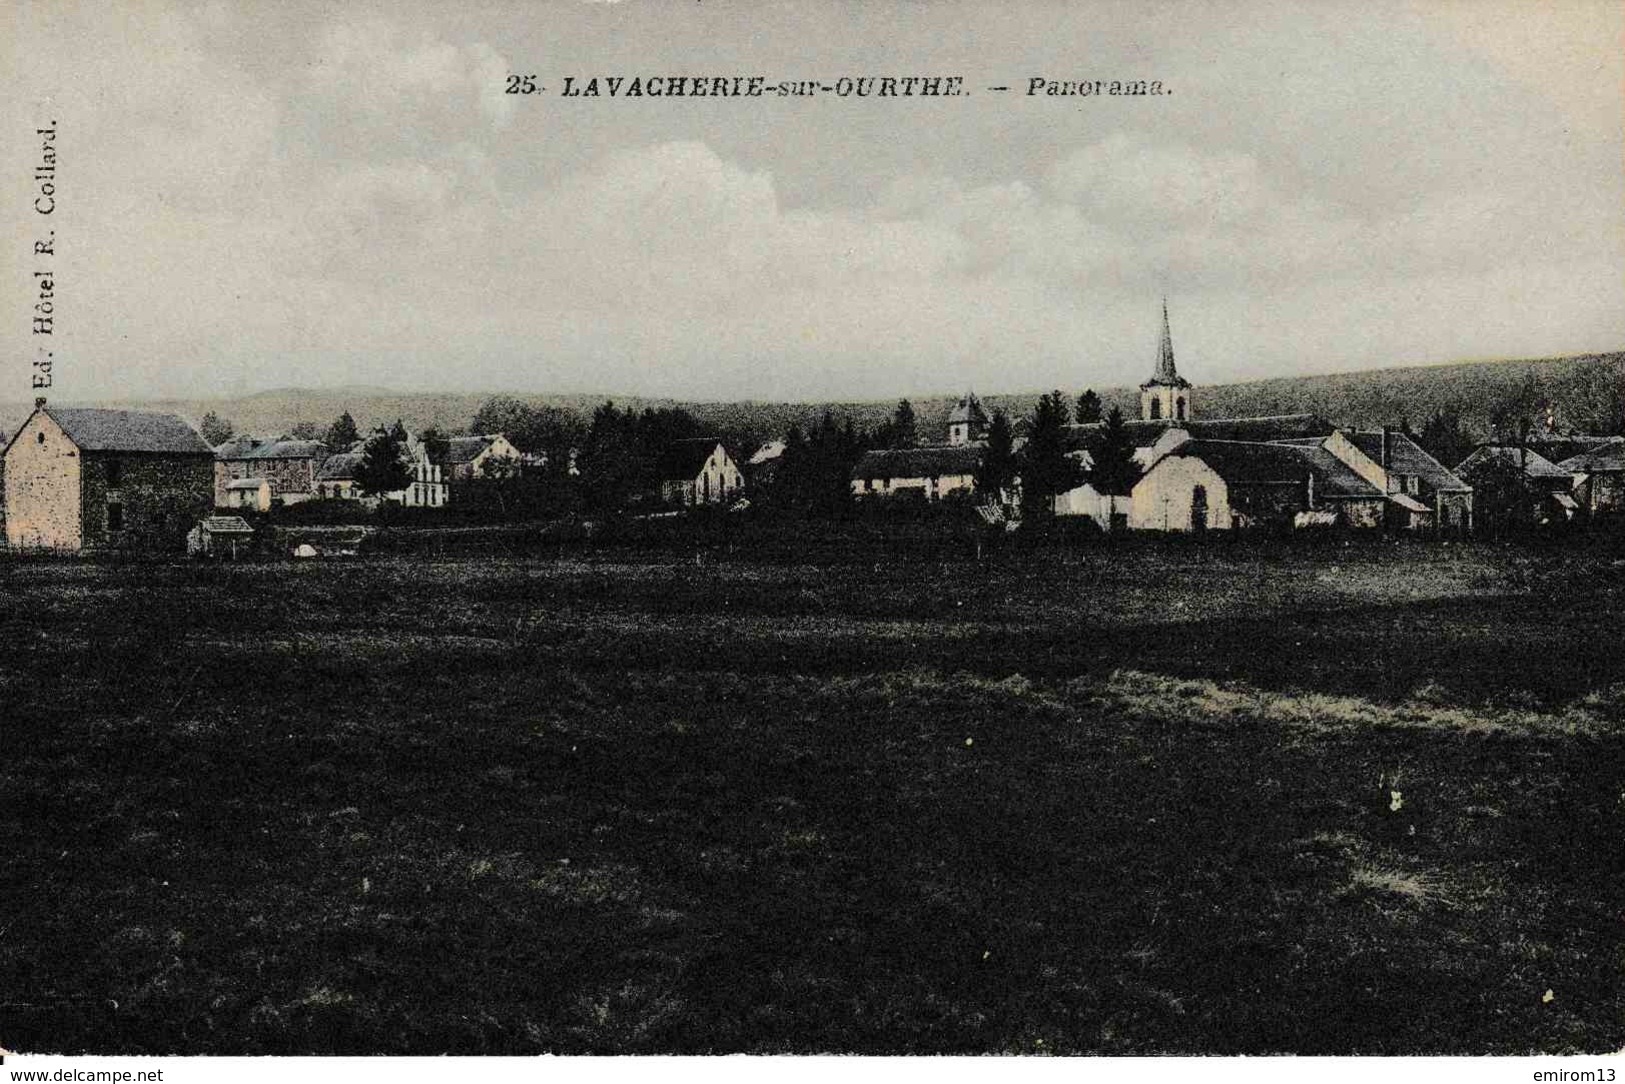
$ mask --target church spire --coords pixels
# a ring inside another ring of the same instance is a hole
[[[1141,385],[1142,416],[1143,420],[1183,422],[1191,418],[1191,384],[1177,373],[1173,351],[1166,298],[1163,298],[1161,335],[1156,366],[1151,378]]]
[[[1166,298],[1164,298],[1162,308],[1162,326],[1158,357],[1151,383],[1177,386],[1184,383],[1177,373],[1173,351]]]

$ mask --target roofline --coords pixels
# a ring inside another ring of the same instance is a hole
[[[37,403],[32,411],[20,424],[7,441],[4,448],[0,450],[0,459],[6,454],[19,436],[36,415],[42,412],[49,414],[47,406],[42,403]],[[57,419],[51,418],[63,431],[66,436],[66,430]],[[77,442],[73,442],[75,447],[78,447]],[[72,442],[71,434],[68,439]]]

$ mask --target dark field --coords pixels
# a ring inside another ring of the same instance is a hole
[[[693,552],[575,551],[564,560],[396,558],[292,565],[0,563],[5,638],[0,769],[0,1045],[19,1050],[178,1053],[689,1052],[1502,1053],[1618,1050],[1625,1039],[1625,551],[1593,540],[1548,553],[1491,546],[1145,545],[998,555],[984,564],[953,551],[820,550],[816,565]]]

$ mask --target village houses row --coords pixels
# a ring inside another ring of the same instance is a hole
[[[1053,497],[1055,515],[1090,517],[1104,530],[1192,531],[1324,526],[1465,532],[1474,529],[1474,479],[1510,467],[1540,499],[1542,519],[1559,522],[1580,513],[1625,511],[1625,438],[1538,433],[1513,445],[1487,442],[1450,470],[1401,431],[1341,429],[1312,414],[1212,419],[1198,417],[1194,387],[1176,369],[1166,305],[1153,375],[1141,387],[1141,417],[1124,423],[1140,475],[1128,493],[1108,493],[1086,480]],[[426,442],[409,434],[399,447],[406,480],[401,489],[373,496],[360,486],[364,442],[339,450],[313,440],[236,438],[213,448],[183,419],[170,414],[51,406],[40,398],[0,458],[6,543],[11,548],[76,552],[126,547],[177,551],[198,533],[249,534],[241,515],[322,499],[436,509],[453,501],[460,484],[503,476],[536,464],[500,433],[446,438],[433,456]],[[861,502],[907,498],[929,502],[974,494],[991,421],[974,393],[954,406],[943,443],[865,452],[850,473],[851,494]],[[656,459],[657,499],[670,506],[735,504],[748,478],[721,441],[705,438],[672,442]],[[1106,435],[1106,422],[1072,424],[1065,430],[1066,453],[1087,480]],[[774,440],[757,451],[746,466],[754,480],[770,476],[786,445]],[[981,503],[996,503],[1007,494],[976,494]]]

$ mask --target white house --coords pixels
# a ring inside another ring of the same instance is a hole
[[[724,446],[713,438],[674,441],[665,449],[656,466],[661,498],[665,503],[688,505],[724,503],[743,491],[744,477]]]

